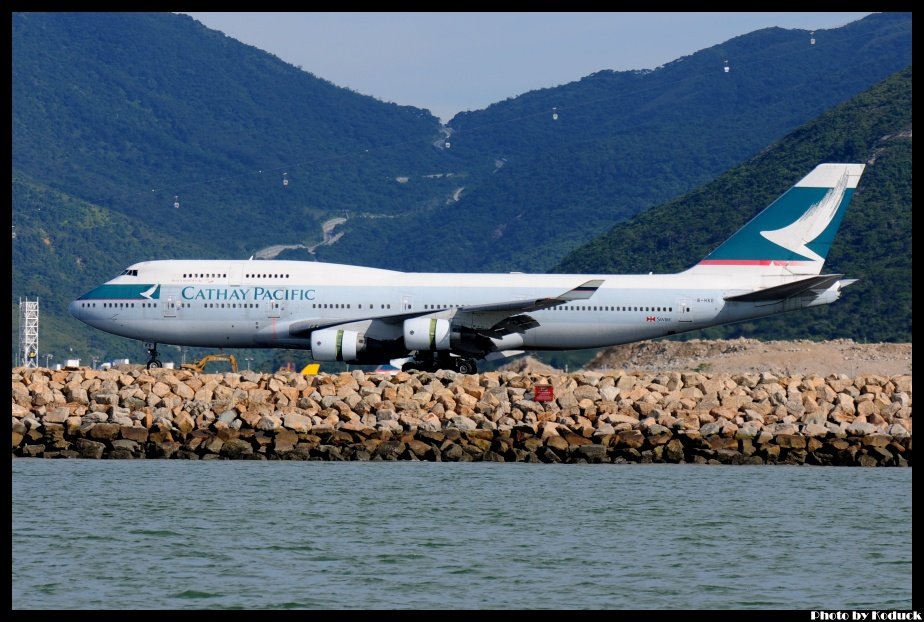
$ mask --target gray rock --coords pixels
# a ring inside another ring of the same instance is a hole
[[[806,425],[825,425],[827,419],[826,414],[820,412],[817,412],[806,415],[803,419],[803,423]]]
[[[547,463],[561,463],[562,461],[558,455],[552,448],[548,447],[543,447],[538,451],[538,455],[541,461]]]
[[[393,440],[391,441],[385,441],[379,444],[376,448],[373,455],[378,456],[384,459],[397,459],[406,449],[405,443]]]
[[[299,433],[305,433],[309,431],[312,426],[310,417],[296,413],[290,413],[284,416],[283,422],[284,427]],[[263,417],[258,424],[258,427],[263,425],[263,420],[268,418]],[[276,427],[272,425],[267,430],[272,430]],[[267,429],[265,426],[259,429]]]
[[[397,421],[399,417],[395,410],[389,409],[378,409],[375,414],[377,421]]]
[[[573,390],[573,397],[579,401],[585,399],[589,399],[593,401],[598,401],[600,398],[600,393],[595,387],[588,385],[582,385]]]
[[[218,420],[222,422],[230,425],[234,420],[238,418],[238,413],[234,410],[227,410],[219,415]]]
[[[223,443],[219,452],[221,456],[230,459],[240,459],[243,457],[254,453],[253,448],[249,441],[238,438],[236,439],[231,439]]]
[[[735,439],[751,439],[758,436],[760,434],[762,427],[758,421],[748,421],[738,428],[735,434]]]
[[[797,426],[791,423],[779,423],[766,426],[764,430],[773,435],[778,436],[783,434],[792,435],[798,434],[799,431]]]
[[[126,439],[118,439],[111,442],[113,450],[117,450],[116,449],[128,451],[130,453],[135,453],[139,451],[139,445],[134,441]]]
[[[466,416],[458,415],[450,418],[450,426],[463,431],[473,430],[478,427],[475,421]]]
[[[592,444],[588,445],[582,445],[577,447],[575,454],[585,459],[589,462],[600,462],[606,458],[606,447],[600,444]]]
[[[685,454],[682,442],[678,439],[673,439],[668,442],[663,451],[662,455],[667,462],[678,463],[683,462],[685,458]]]
[[[885,447],[880,447],[869,447],[867,450],[869,455],[874,456],[880,464],[887,465],[892,464],[894,460],[894,454],[886,449]]]
[[[824,437],[829,433],[828,427],[824,424],[811,423],[803,427],[802,433],[807,436],[814,437]]]
[[[875,434],[880,431],[877,426],[869,423],[855,421],[855,422],[848,424],[846,430],[848,436],[864,436],[868,434]]]
[[[71,414],[70,408],[62,407],[58,407],[47,413],[42,419],[43,423],[64,423]],[[108,420],[108,415],[106,415],[104,421]]]
[[[75,446],[81,458],[94,459],[98,459],[102,458],[106,445],[100,442],[82,438],[77,440]]]

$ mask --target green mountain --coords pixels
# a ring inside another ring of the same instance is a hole
[[[820,162],[867,162],[867,167],[827,259],[824,272],[845,274],[860,281],[845,290],[840,300],[831,305],[732,326],[693,333],[692,337],[724,337],[747,336],[768,339],[815,339],[850,338],[860,341],[912,341],[912,67],[907,68],[796,130],[756,156],[687,195],[651,209],[599,237],[568,255],[556,268],[555,272],[635,273],[680,271],[692,266]]]
[[[274,242],[300,242],[320,236],[319,218],[346,210],[404,211],[430,192],[397,183],[395,177],[417,169],[435,167],[443,154],[439,150],[422,148],[439,135],[439,121],[423,109],[387,104],[334,85],[180,15],[135,13],[27,13],[13,15],[13,170],[34,181],[148,223],[163,238],[174,237],[191,242],[189,254],[205,256],[239,256],[255,251],[268,234]],[[179,196],[180,211],[173,211],[174,197]]]
[[[480,183],[462,180],[461,200],[385,222],[359,222],[349,225],[344,240],[320,254],[329,260],[368,262],[400,269],[456,271],[541,271],[551,268],[570,251],[618,222],[692,189],[764,149],[770,143],[831,107],[864,90],[911,63],[911,14],[877,14],[837,29],[816,32],[814,47],[807,31],[772,28],[749,33],[651,70],[626,72],[602,71],[563,86],[535,91],[452,119],[451,151],[470,161],[495,160],[501,167]],[[731,70],[723,72],[726,58]]]

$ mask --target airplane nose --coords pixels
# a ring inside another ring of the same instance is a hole
[[[80,310],[80,306],[79,302],[75,300],[68,305],[68,310],[71,315],[77,319],[82,319]]]

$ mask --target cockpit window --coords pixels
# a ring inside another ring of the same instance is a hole
[[[134,276],[138,276],[138,270],[136,269],[125,269],[120,275]]]

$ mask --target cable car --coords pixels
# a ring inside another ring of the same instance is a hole
[[[175,195],[174,200],[174,205],[173,203],[174,208],[179,209],[180,205],[178,198],[178,195]]]

